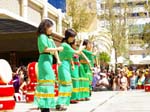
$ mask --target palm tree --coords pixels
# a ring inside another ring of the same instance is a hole
[[[90,33],[88,35],[89,38],[88,39],[92,42],[93,42],[96,47],[97,47],[99,53],[100,52],[104,52],[102,51],[109,53],[107,54],[111,54],[112,46],[112,41],[111,37],[112,37],[110,33],[108,33],[110,32],[105,29],[101,29],[101,30]],[[104,49],[101,49],[102,48]]]

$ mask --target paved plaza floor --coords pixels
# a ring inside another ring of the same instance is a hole
[[[92,96],[90,101],[82,101],[77,104],[71,104],[65,112],[150,112],[150,92],[145,92],[141,90],[142,91],[129,91],[125,92],[119,91],[108,91],[94,92],[93,91]],[[35,106],[31,103],[16,103],[16,106],[14,112],[39,112],[41,111],[37,110]],[[51,112],[57,112],[56,110],[52,110]]]

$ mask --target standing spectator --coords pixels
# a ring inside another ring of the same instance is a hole
[[[129,78],[130,89],[136,89],[137,83],[137,77],[135,71],[132,71],[132,74]]]
[[[113,82],[115,75],[113,71],[109,72],[108,71],[108,76],[109,86],[109,90],[113,90]]]
[[[113,91],[117,91],[120,90],[119,87],[118,81],[120,77],[118,76],[114,76],[113,81],[112,89]]]
[[[125,72],[124,73],[123,69],[121,69],[120,74],[121,75],[119,79],[118,78],[118,83],[121,91],[126,91],[128,88],[128,82]]]
[[[145,84],[150,84],[150,70],[148,70],[148,74],[146,76],[145,80]]]
[[[13,85],[14,87],[15,93],[18,93],[19,91],[20,81],[19,80],[19,76],[17,72],[18,68],[16,67],[14,68],[13,69],[13,73],[12,74],[13,78],[11,79],[13,79],[12,83],[13,81]]]
[[[120,90],[119,81],[119,80],[121,76],[120,71],[121,73],[121,69],[119,68],[117,68],[117,76],[114,76],[113,81],[112,89],[113,91],[117,91]]]
[[[137,89],[144,89],[145,79],[145,75],[143,71],[144,70],[139,70],[138,73],[138,77],[137,81],[138,79],[137,84]]]
[[[19,75],[19,79],[20,83],[19,83],[21,86],[24,81],[25,77],[27,77],[27,70],[25,66],[20,66],[17,71],[17,72]]]

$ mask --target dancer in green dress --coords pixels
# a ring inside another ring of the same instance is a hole
[[[90,64],[82,57],[80,57],[80,62],[81,64],[80,69],[80,73],[82,76],[83,77],[84,77],[83,83],[84,83],[83,85],[85,89],[81,90],[83,91],[83,97],[81,97],[86,99],[84,100],[89,100],[90,94],[91,94],[92,86],[91,88],[92,81],[92,77],[93,77],[91,69],[92,66],[90,65],[94,65],[93,62],[94,64],[93,59],[93,55],[96,55],[88,49],[92,48],[91,47],[90,42],[88,40],[84,40],[83,45],[87,46],[85,47],[87,48],[82,51],[86,56],[88,59],[89,61],[90,59]]]
[[[34,104],[36,104],[41,110],[41,112],[49,112],[51,107],[55,107],[54,94],[54,89],[55,77],[54,73],[52,69],[52,65],[53,59],[52,54],[56,54],[55,55],[57,59],[58,63],[60,63],[57,51],[59,51],[63,49],[60,47],[56,48],[56,47],[52,39],[50,40],[48,39],[49,35],[51,35],[52,31],[53,22],[48,19],[44,19],[40,24],[37,31],[38,37],[38,48],[39,52],[38,67],[38,77],[37,86],[35,91]]]
[[[58,78],[59,88],[59,92],[57,102],[56,109],[59,110],[65,110],[68,108],[64,107],[70,104],[70,99],[72,91],[72,85],[71,72],[70,74],[71,70],[71,61],[74,54],[80,54],[83,48],[84,47],[80,47],[79,50],[74,50],[70,45],[71,41],[72,43],[75,38],[76,34],[76,32],[71,29],[69,29],[65,31],[65,38],[62,40],[63,44],[62,42],[61,46],[63,49],[59,54],[60,59],[62,63],[61,64],[58,68]]]
[[[79,55],[75,54],[73,56],[72,66],[71,71],[71,75],[73,87],[71,98],[71,101],[69,102],[74,103],[78,103],[79,98],[80,100],[79,87],[79,65],[80,67],[79,59]],[[76,50],[77,48],[75,39],[71,44],[71,47]]]

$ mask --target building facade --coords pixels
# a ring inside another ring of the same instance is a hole
[[[150,22],[149,16],[150,12],[150,11],[145,8],[146,5],[149,5],[149,0],[115,0],[115,2],[113,4],[113,8],[112,8],[113,10],[116,15],[121,13],[122,14],[126,13],[127,15],[127,24],[130,25],[144,24],[148,22]],[[102,15],[108,11],[108,7],[109,7],[107,3],[108,0],[97,0],[97,3],[98,15]],[[105,27],[103,26],[107,25],[107,22],[104,17],[103,19],[101,19],[100,23],[101,27]],[[124,8],[124,7],[126,7],[126,12]]]
[[[146,23],[150,23],[150,11],[147,7],[150,5],[150,1],[148,0],[115,0],[115,2],[113,4],[112,9],[114,13],[115,17],[118,18],[123,15],[126,14],[126,23],[128,30],[129,30],[127,35],[128,35],[129,53],[130,56],[133,57],[132,55],[136,55],[136,57],[143,55],[143,54],[148,55],[150,54],[150,50],[148,49],[143,48],[139,47],[142,45],[139,43],[138,44],[134,44],[135,39],[138,39],[139,42],[143,41],[142,40],[141,32],[142,34],[144,27],[144,26]],[[105,18],[104,14],[107,14],[109,10],[108,11],[109,5],[107,3],[108,0],[97,0],[97,6],[98,12],[97,12],[99,17],[102,17],[99,19],[98,26],[99,27],[107,28],[107,27],[109,24],[106,17]],[[116,19],[116,21],[119,21],[119,18],[118,20]],[[124,19],[123,17],[122,19]],[[141,41],[139,41],[140,39]]]
[[[68,20],[64,17],[62,12],[60,11],[62,10],[57,9],[50,4],[49,5],[48,0],[0,0],[0,28],[0,58],[2,58],[8,60],[12,66],[16,66],[25,65],[32,61],[37,61],[38,58],[37,41],[36,31],[38,26],[42,19],[47,18],[48,18],[53,21],[54,25],[54,34],[53,32],[54,40],[58,46],[61,41],[63,32],[67,27],[68,29],[69,24]]]

